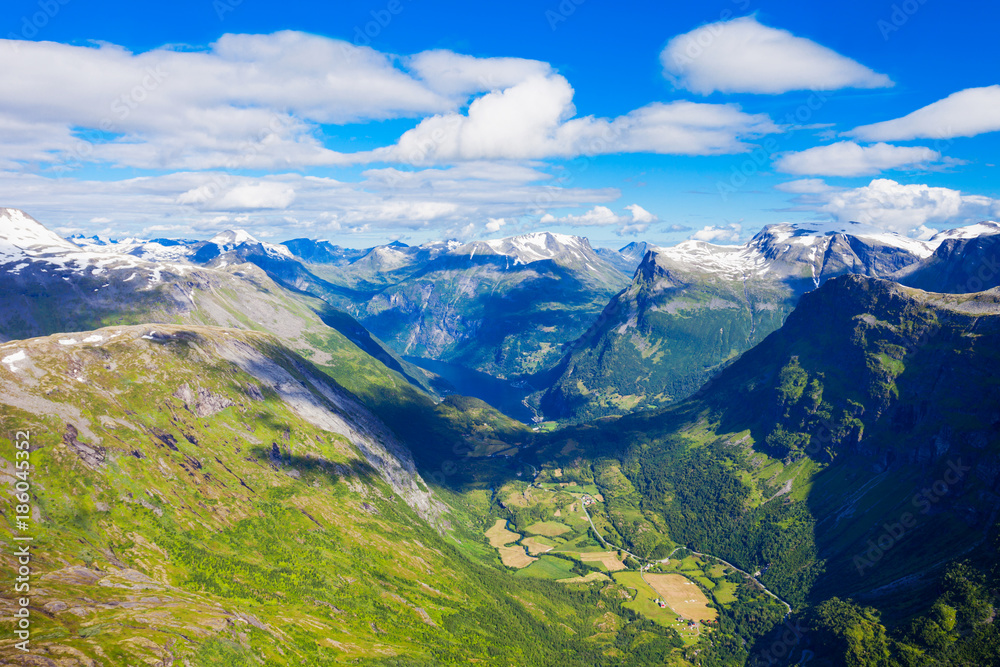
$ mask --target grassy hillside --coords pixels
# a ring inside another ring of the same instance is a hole
[[[16,442],[29,442],[31,519],[23,529],[15,524],[16,498],[5,492],[2,507],[10,536],[32,536],[31,647],[34,655],[69,665],[163,663],[202,665],[447,664],[662,664],[678,641],[673,631],[648,623],[594,586],[569,586],[511,578],[485,544],[480,518],[460,508],[449,512],[431,495],[398,441],[369,411],[272,336],[213,327],[121,327],[9,343],[2,348],[0,419],[3,433],[4,485],[16,484]],[[1,655],[18,661],[12,630],[14,599],[6,597]],[[12,580],[17,564],[9,536],[0,561],[5,579]],[[616,632],[599,631],[596,624],[611,614]]]
[[[1000,421],[996,412],[1000,391],[995,372],[1000,348],[1000,298],[993,292],[969,295],[933,295],[878,280],[852,277],[835,279],[805,297],[783,327],[746,354],[690,400],[668,409],[557,431],[540,445],[533,463],[545,470],[558,468],[594,485],[603,496],[594,520],[607,536],[646,558],[661,558],[675,543],[719,556],[750,572],[759,572],[759,580],[801,611],[835,596],[879,608],[882,621],[898,634],[933,605],[950,565],[965,558],[984,563],[997,558],[992,532],[1000,509]],[[979,596],[993,604],[988,585]]]

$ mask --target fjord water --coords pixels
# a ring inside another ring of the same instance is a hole
[[[527,386],[514,386],[511,381],[499,379],[487,374],[450,363],[426,358],[405,356],[405,360],[428,371],[438,374],[454,387],[456,393],[481,399],[510,417],[526,424],[531,424],[534,412],[522,403],[524,399],[532,389]]]

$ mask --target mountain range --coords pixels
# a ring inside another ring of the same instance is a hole
[[[853,274],[898,280],[905,284],[943,291],[976,291],[1000,284],[1000,271],[994,270],[975,282],[963,272],[970,266],[980,273],[984,270],[979,260],[992,255],[1000,238],[1000,224],[985,223],[940,233],[923,242],[861,226],[799,228],[786,224],[767,226],[742,246],[722,246],[690,240],[669,248],[656,248],[646,254],[629,287],[615,296],[585,334],[571,344],[556,369],[556,376],[540,400],[544,414],[553,418],[591,418],[670,403],[690,395],[718,370],[779,327],[803,295],[836,275]]]
[[[32,609],[35,656],[55,664],[428,664],[709,665],[756,664],[884,665],[995,664],[1000,498],[1000,391],[994,376],[1000,348],[999,224],[982,223],[915,240],[857,226],[768,226],[742,246],[689,242],[666,248],[633,243],[618,251],[592,248],[585,238],[543,233],[463,244],[456,241],[352,250],[305,238],[274,245],[233,229],[206,241],[62,239],[21,211],[0,208],[0,419],[6,432],[30,432],[34,557]],[[506,385],[539,422],[532,428],[498,411],[508,405],[460,395],[491,382]],[[7,485],[18,481],[12,447],[2,462]],[[9,548],[0,559],[11,577],[18,566]],[[478,374],[462,386],[455,369]],[[17,601],[0,595],[11,619]],[[19,656],[8,638],[0,655]]]

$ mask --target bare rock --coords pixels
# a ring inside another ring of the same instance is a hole
[[[73,424],[67,424],[63,437],[63,443],[78,455],[88,467],[94,469],[100,466],[104,463],[106,456],[106,452],[105,448],[95,444],[89,444],[82,442],[78,439],[79,432]]]
[[[192,389],[189,385],[184,383],[172,395],[184,402],[185,406],[199,417],[207,417],[215,414],[228,407],[236,404],[224,396],[216,394],[205,388]]]

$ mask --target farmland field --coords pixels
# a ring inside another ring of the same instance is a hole
[[[677,574],[646,574],[646,581],[667,604],[682,617],[699,621],[714,620],[717,616],[717,610],[708,607],[709,600],[698,586],[687,578]]]
[[[576,577],[576,574],[572,572],[573,562],[564,559],[547,556],[543,556],[536,560],[527,567],[518,572],[516,576],[558,580]]]
[[[729,604],[733,602],[737,599],[735,593],[737,585],[731,582],[721,582],[712,592],[719,604]]]
[[[599,563],[612,572],[626,569],[625,565],[618,557],[616,552],[610,551],[603,551],[599,552],[582,552],[578,554],[579,559],[588,563]]]
[[[599,572],[592,572],[582,577],[575,577],[564,579],[560,579],[559,582],[568,584],[573,583],[589,583],[595,581],[607,581],[611,579],[606,574]]]
[[[522,543],[528,550],[531,555],[536,555],[550,551],[553,549],[553,545],[549,544],[549,541],[544,538],[536,537],[528,537],[523,539]]]
[[[571,529],[563,523],[552,521],[536,522],[524,529],[529,533],[551,537],[557,536],[570,531]]]
[[[487,530],[485,534],[491,546],[498,548],[515,542],[520,539],[520,535],[511,531],[506,528],[507,521],[503,519],[497,519],[493,527]]]
[[[521,535],[508,530],[504,519],[497,519],[496,524],[484,533],[492,546],[498,549],[502,563],[508,567],[523,568],[529,565],[537,559],[527,554],[523,546],[504,546],[515,542],[520,539]]]

